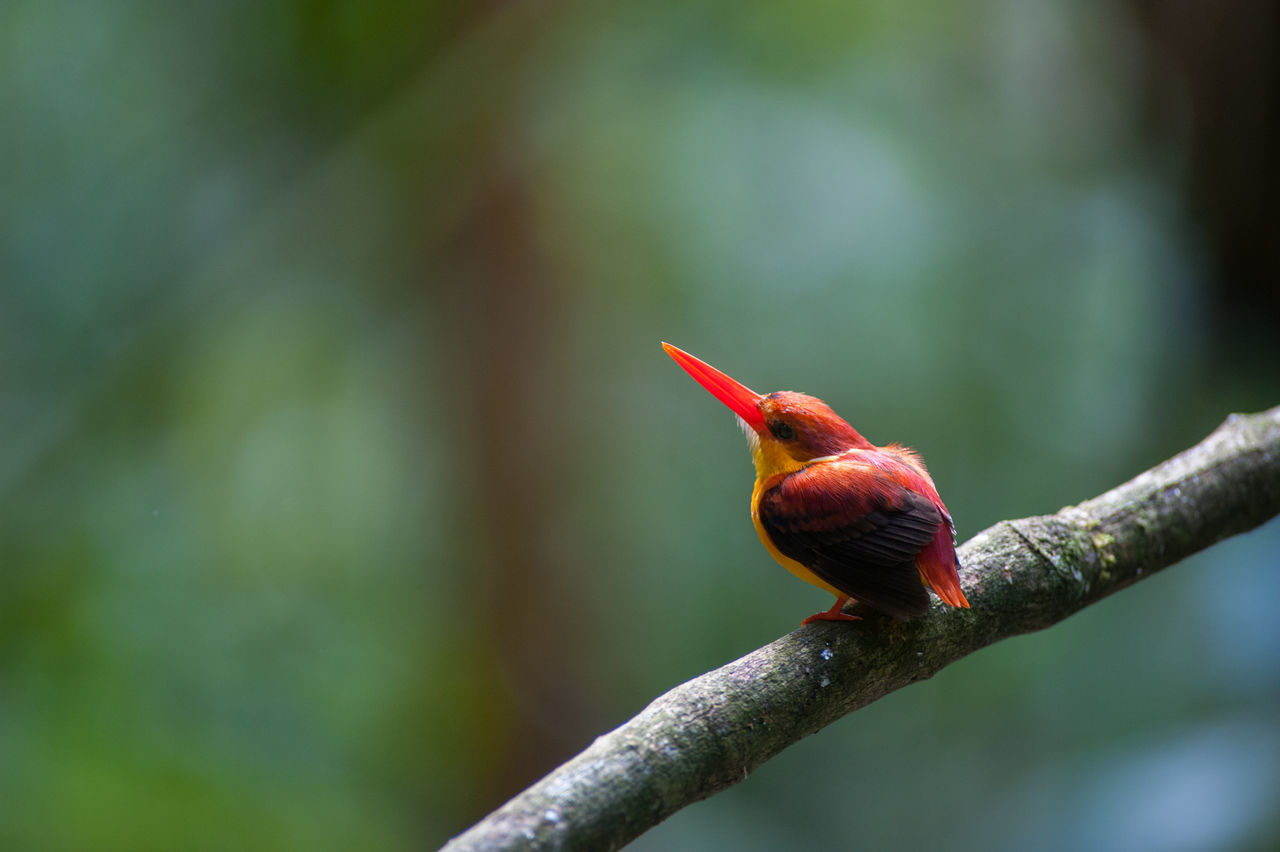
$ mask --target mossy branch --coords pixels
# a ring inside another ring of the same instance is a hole
[[[512,849],[617,849],[681,808],[735,784],[787,746],[896,689],[927,678],[954,661],[1003,638],[1042,629],[1222,539],[1251,529],[1280,513],[1280,406],[1262,414],[1232,416],[1201,443],[1101,496],[1053,514],[1000,522],[961,546],[962,579],[972,610],[951,609],[936,601],[929,615],[903,624],[868,612],[861,623],[822,623],[801,628],[740,659],[676,687],[446,845],[447,851]]]

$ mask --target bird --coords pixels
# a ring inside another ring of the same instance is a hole
[[[857,621],[860,617],[842,611],[847,602],[854,600],[901,621],[923,615],[930,608],[926,585],[952,607],[970,608],[959,581],[954,524],[919,454],[897,443],[876,447],[817,397],[791,391],[758,394],[726,374],[673,345],[662,342],[665,352],[703,387],[734,412],[747,439],[757,473],[750,504],[754,527],[767,552],[793,575],[836,596],[833,607],[803,619],[802,626],[821,621]]]

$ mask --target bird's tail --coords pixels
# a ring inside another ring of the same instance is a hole
[[[916,565],[921,575],[943,601],[952,606],[966,608],[970,606],[961,587],[957,571],[959,565],[952,540],[950,525],[943,523],[931,544],[917,557]]]

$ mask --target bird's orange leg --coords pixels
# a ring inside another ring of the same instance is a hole
[[[801,625],[804,626],[819,621],[853,621],[862,620],[860,616],[843,613],[842,608],[851,598],[847,596],[843,596],[838,598],[836,602],[829,610],[812,615],[802,620]]]

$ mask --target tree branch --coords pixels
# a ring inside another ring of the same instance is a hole
[[[1257,415],[1233,415],[1201,443],[1099,497],[1050,515],[1000,522],[960,547],[961,577],[973,609],[959,611],[936,601],[929,615],[903,624],[866,611],[861,623],[822,623],[801,628],[740,659],[675,688],[443,847],[448,851],[510,849],[616,849],[681,808],[728,787],[791,744],[892,691],[933,675],[946,665],[1003,638],[1042,629],[1222,539],[1254,528],[1280,512],[1280,407]]]

